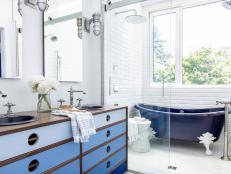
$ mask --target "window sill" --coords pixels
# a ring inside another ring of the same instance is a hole
[[[192,89],[194,88],[199,89],[197,88],[202,89],[231,89],[231,84],[229,85],[188,85],[174,84],[166,83],[164,87],[167,88],[177,88],[175,89],[180,88],[189,89],[191,88]],[[162,84],[158,84],[152,83],[150,84],[150,88],[161,88],[163,87]]]

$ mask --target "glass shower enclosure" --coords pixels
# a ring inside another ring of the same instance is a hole
[[[172,21],[175,19],[175,11],[171,10],[171,1],[166,1],[165,5],[169,6],[168,15],[164,15],[157,10],[156,1],[148,0],[114,0],[108,1],[102,0],[102,8],[104,20],[104,33],[102,46],[104,57],[103,63],[104,69],[104,103],[110,105],[116,104],[129,106],[129,119],[128,128],[129,139],[128,168],[130,173],[153,174],[170,173],[171,166],[170,165],[170,115],[171,82],[176,78],[171,71],[175,71],[173,64],[175,53],[173,38],[174,26]]]

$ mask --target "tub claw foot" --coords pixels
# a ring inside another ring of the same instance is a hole
[[[210,150],[210,146],[214,141],[214,140],[217,138],[212,135],[214,134],[212,134],[208,132],[199,137],[197,138],[199,139],[201,144],[203,144],[206,149],[206,155],[212,155],[212,151]]]

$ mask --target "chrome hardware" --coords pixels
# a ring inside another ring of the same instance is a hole
[[[218,105],[221,104],[225,105],[225,118],[224,133],[224,140],[223,155],[221,158],[222,160],[227,161],[231,161],[231,158],[229,156],[229,110],[231,103],[231,101],[216,101],[217,106]]]
[[[83,22],[82,23],[83,19],[81,15],[80,17],[77,18],[77,27],[78,35],[79,39],[82,39],[83,35],[83,31],[82,33],[83,30],[83,26],[82,28]]]
[[[100,13],[95,13],[93,14],[91,19],[85,18],[84,19],[84,30],[85,32],[90,33],[91,31],[91,24],[93,24],[93,32],[95,36],[99,36],[100,35],[102,31],[101,31],[102,29],[101,24],[102,26],[101,15]]]
[[[62,99],[58,99],[60,100],[56,101],[60,103],[60,106],[58,107],[62,107],[64,102],[66,102],[66,101]]]
[[[6,115],[7,116],[11,115],[12,113],[13,115],[12,107],[16,106],[16,105],[8,102],[7,104],[3,105],[3,106],[8,108]]]
[[[70,94],[70,106],[73,107],[74,103],[74,93],[79,93],[86,94],[84,91],[80,90],[73,90],[73,89],[72,85],[69,91],[68,91]]]
[[[110,11],[112,6],[112,4],[111,0],[107,0],[106,4],[105,5],[105,12]]]
[[[173,166],[168,166],[168,169],[171,170],[177,170],[177,167]]]
[[[77,99],[78,104],[77,104],[76,108],[81,109],[82,105],[81,106],[81,102],[84,100],[80,98]]]
[[[0,91],[0,94],[2,98],[6,98],[7,96],[4,92]]]

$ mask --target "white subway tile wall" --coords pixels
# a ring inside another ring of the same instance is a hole
[[[143,38],[146,34],[141,25],[128,24],[125,20],[126,15],[129,15],[130,13],[121,14],[116,16],[115,11],[121,11],[136,8],[139,12],[142,8],[138,5],[134,5],[107,12],[105,19],[105,60],[104,64],[105,68],[105,81],[104,85],[105,89],[105,104],[113,104],[128,105],[131,111],[135,103],[148,103],[161,106],[184,108],[199,108],[218,107],[222,107],[222,105],[216,107],[216,100],[231,100],[231,86],[219,87],[204,87],[174,86],[165,88],[165,96],[163,96],[162,87],[151,87],[148,81],[149,81],[148,75],[149,71],[148,54],[142,51],[147,50],[145,42],[149,41]],[[118,87],[118,92],[113,92],[113,88],[114,86]],[[231,116],[230,118],[230,129],[231,127]]]
[[[115,12],[131,9],[137,8],[137,6],[132,6],[130,7],[122,8],[108,12],[106,15],[105,21],[105,104],[114,104],[127,105],[132,107],[134,104],[142,102],[142,54],[141,50],[142,46],[142,26],[130,24],[125,21],[125,17],[134,13],[135,12],[130,12],[118,15],[115,15]],[[113,88],[117,86],[118,92],[114,92]]]

